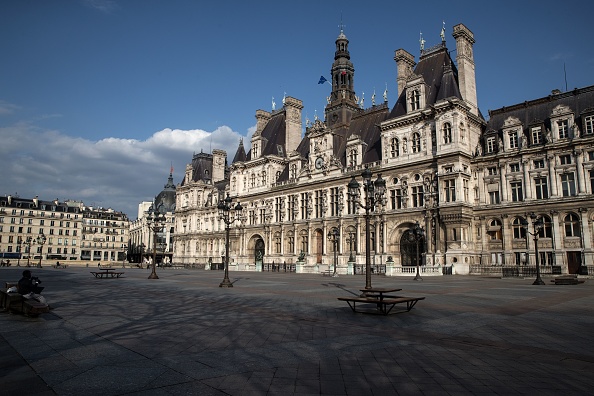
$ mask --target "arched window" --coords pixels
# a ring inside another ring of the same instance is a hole
[[[569,214],[564,217],[565,235],[567,237],[580,237],[581,235],[580,224],[579,217],[572,213]]]
[[[421,151],[421,140],[420,133],[416,132],[412,134],[412,151],[413,153],[417,153]]]
[[[544,215],[540,216],[540,217],[543,222],[543,228],[539,230],[538,235],[541,238],[552,238],[552,224],[550,216]]]
[[[447,122],[445,123],[444,123],[442,128],[443,138],[444,144],[447,144],[452,143],[452,131],[451,124]]]
[[[398,138],[392,138],[391,141],[391,157],[394,158],[399,156],[399,142]]]
[[[512,221],[513,235],[514,239],[525,239],[526,237],[526,226],[527,224],[525,219],[521,217],[517,217]]]
[[[501,221],[497,219],[494,219],[489,222],[489,225],[487,231],[490,240],[501,240]]]

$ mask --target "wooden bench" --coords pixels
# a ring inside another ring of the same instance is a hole
[[[351,297],[338,297],[338,300],[342,301],[346,301],[353,312],[364,313],[384,314],[385,315],[389,314],[396,304],[406,303],[406,312],[410,311],[415,306],[418,301],[425,299],[425,297],[415,297],[393,296],[384,296],[385,298],[381,299],[370,297],[358,297],[355,296]],[[376,308],[375,310],[365,309],[361,310],[357,310],[357,303],[364,304],[373,304]]]
[[[111,278],[118,278],[124,274],[124,272],[120,272],[102,271],[91,271],[90,273],[94,275],[97,278],[104,278],[102,277]]]

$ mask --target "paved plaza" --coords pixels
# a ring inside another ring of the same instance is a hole
[[[39,276],[52,311],[37,318],[0,312],[0,395],[377,395],[550,394],[579,395],[591,394],[594,384],[594,279],[578,285],[558,285],[532,286],[533,279],[505,279],[463,276],[427,277],[417,282],[410,277],[372,277],[373,287],[402,287],[401,295],[427,297],[408,312],[401,308],[390,316],[357,314],[336,297],[358,294],[365,284],[364,276],[325,277],[317,274],[231,272],[232,289],[218,288],[224,273],[220,271],[158,269],[159,280],[148,280],[149,270],[126,268],[124,278],[95,279],[88,268],[47,269],[32,268],[34,276]],[[22,268],[0,268],[0,283],[19,280]]]

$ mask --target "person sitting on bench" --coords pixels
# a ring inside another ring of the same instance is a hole
[[[37,278],[32,276],[31,270],[24,270],[22,274],[23,277],[19,280],[17,286],[19,294],[23,295],[24,298],[28,299],[32,298],[43,303],[47,303],[44,297],[40,295],[41,291],[45,288],[37,285],[42,282]]]

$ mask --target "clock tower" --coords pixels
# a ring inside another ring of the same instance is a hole
[[[339,35],[335,42],[336,46],[334,61],[331,68],[332,84],[332,91],[330,95],[327,99],[328,104],[325,109],[325,119],[328,126],[333,129],[348,125],[354,113],[360,112],[355,93],[354,84],[354,74],[355,70],[350,58],[348,47],[349,42],[341,26],[341,30]]]

